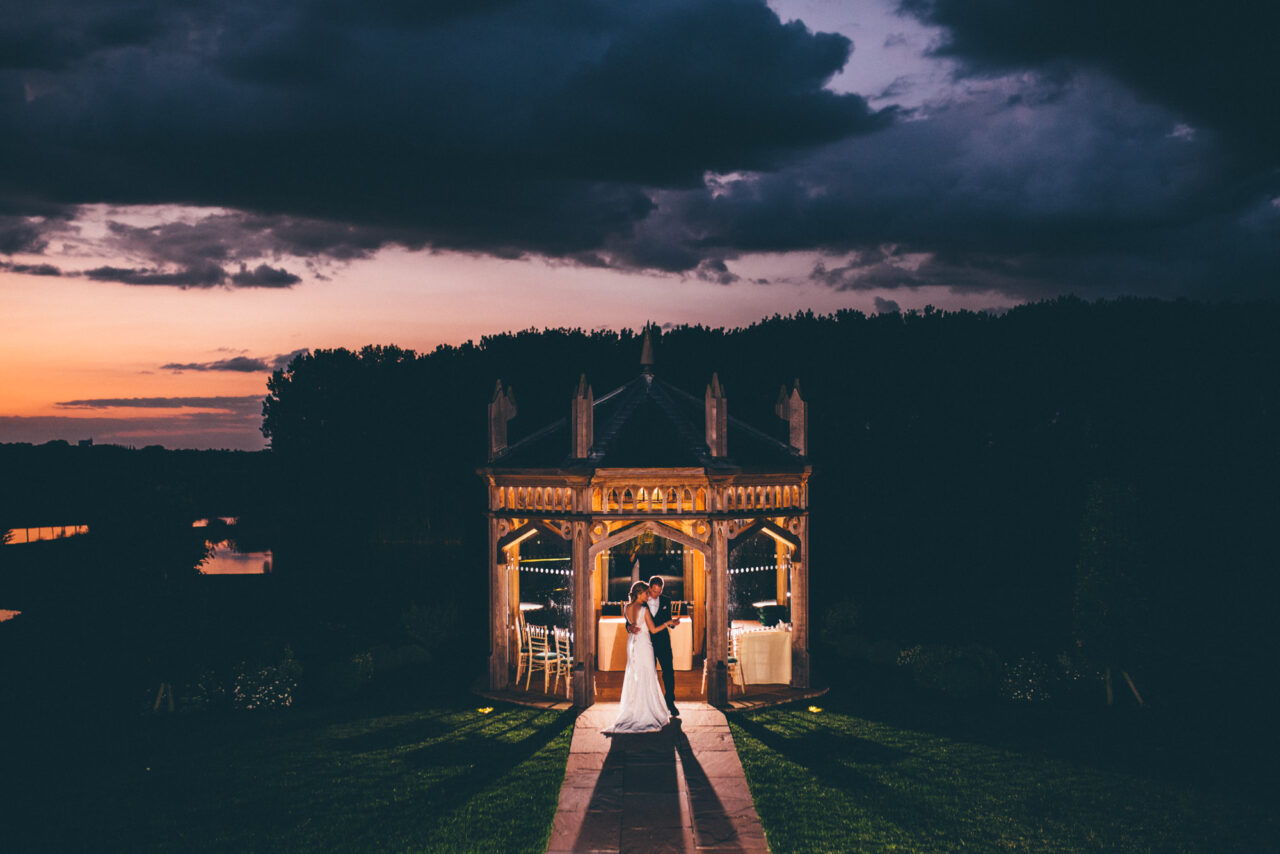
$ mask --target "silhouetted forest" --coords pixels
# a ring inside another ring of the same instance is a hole
[[[825,603],[838,603],[840,620],[863,637],[909,643],[983,644],[1008,657],[1031,652],[1051,657],[1082,642],[1076,599],[1086,501],[1096,483],[1119,483],[1134,496],[1125,535],[1142,559],[1102,608],[1133,616],[1126,630],[1127,667],[1161,699],[1228,689],[1237,695],[1254,691],[1256,669],[1270,661],[1280,551],[1272,531],[1280,505],[1280,381],[1280,309],[1272,305],[1222,305],[1130,299],[1095,303],[1065,298],[1016,308],[1003,315],[932,311],[902,314],[775,317],[735,331],[684,326],[666,330],[657,345],[657,373],[698,395],[715,370],[728,390],[730,413],[762,428],[781,425],[772,411],[780,385],[798,377],[811,412],[814,619]],[[417,542],[440,549],[439,558],[405,566],[375,549],[327,563],[350,585],[354,566],[389,596],[449,595],[482,648],[484,621],[484,490],[474,471],[485,459],[487,401],[498,377],[514,388],[520,412],[511,425],[513,440],[567,413],[576,378],[584,371],[599,396],[638,372],[639,339],[634,331],[527,330],[421,354],[390,347],[314,352],[272,377],[264,424],[279,465],[289,516],[280,529],[324,546]],[[296,568],[281,556],[281,570],[319,575],[326,561],[315,551]]]
[[[978,645],[1008,660],[1084,653],[1132,673],[1150,702],[1171,706],[1230,696],[1234,706],[1265,694],[1277,644],[1273,638],[1280,552],[1273,530],[1280,515],[1280,306],[1126,300],[1093,303],[1067,298],[1017,307],[1003,315],[928,310],[902,314],[775,317],[735,330],[683,326],[665,330],[656,344],[658,374],[699,396],[714,370],[727,390],[730,414],[764,429],[782,429],[773,409],[780,385],[798,378],[810,408],[813,620],[872,643]],[[636,331],[525,330],[420,354],[390,346],[313,351],[270,379],[263,426],[273,451],[256,455],[179,454],[101,449],[0,449],[7,468],[20,458],[29,467],[6,486],[6,521],[35,507],[42,523],[65,502],[162,505],[177,496],[198,515],[237,515],[250,521],[274,550],[280,633],[322,624],[371,637],[401,623],[408,604],[438,607],[460,658],[479,674],[486,650],[485,490],[475,470],[486,462],[486,404],[499,377],[515,391],[519,413],[511,425],[512,441],[569,413],[570,394],[584,371],[598,396],[638,373],[640,344]],[[818,649],[815,680],[839,682],[845,659]],[[89,519],[72,508],[68,523]]]

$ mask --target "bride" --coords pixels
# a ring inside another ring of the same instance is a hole
[[[618,717],[610,728],[604,730],[605,733],[636,733],[659,731],[669,723],[670,715],[656,672],[656,664],[651,635],[677,625],[680,619],[676,618],[655,626],[646,603],[649,597],[649,587],[646,581],[637,581],[631,588],[629,600],[623,611],[629,625],[638,626],[643,630],[628,634],[627,659]]]

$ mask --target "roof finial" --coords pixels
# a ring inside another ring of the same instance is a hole
[[[653,374],[653,367],[655,363],[651,331],[652,323],[646,323],[643,340],[641,360],[642,373],[650,375]]]

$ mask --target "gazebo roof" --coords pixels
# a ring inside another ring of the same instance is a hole
[[[488,466],[492,470],[531,469],[667,468],[697,468],[726,472],[738,470],[782,472],[799,472],[807,469],[807,459],[785,442],[732,416],[728,417],[727,456],[713,457],[706,442],[704,401],[646,372],[593,401],[594,439],[588,459],[575,459],[572,455],[569,418],[563,418],[521,439],[498,453]]]

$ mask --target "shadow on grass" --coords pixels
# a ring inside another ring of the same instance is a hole
[[[61,763],[25,781],[34,784],[20,801],[26,821],[5,829],[16,850],[48,851],[287,851],[450,850],[535,851],[545,847],[568,746],[573,715],[512,707],[484,714],[456,699],[408,712],[401,703],[375,704],[361,712],[359,703],[278,713],[140,719],[124,744],[104,754],[104,761],[64,754]],[[527,778],[548,780],[550,785],[529,791]],[[519,811],[509,809],[515,799],[523,801]]]
[[[1242,710],[1225,714],[1221,702],[1212,716],[1197,708],[1161,708],[1156,704],[1140,708],[1123,696],[1114,708],[1087,700],[1064,704],[1013,704],[995,699],[956,699],[916,689],[905,680],[886,676],[883,671],[862,667],[849,674],[850,684],[834,686],[823,703],[868,720],[1006,750],[1087,765],[1100,771],[1128,773],[1227,790],[1251,796],[1261,790],[1280,791],[1280,780],[1271,770],[1280,758],[1270,721],[1264,726],[1250,725]]]
[[[768,724],[745,715],[734,716],[733,723],[775,755],[784,757],[802,768],[823,791],[840,793],[847,799],[846,806],[856,813],[886,817],[895,824],[928,834],[940,831],[952,823],[950,816],[918,791],[892,785],[887,781],[899,776],[892,770],[912,758],[912,751],[900,747],[887,745],[838,730],[814,721],[812,714],[783,707],[768,714]],[[782,803],[774,799],[772,807],[785,807],[787,786],[782,786]],[[743,747],[744,767],[750,763],[751,751]],[[761,776],[757,773],[752,783],[759,783]],[[768,802],[771,798],[766,794],[761,800]],[[759,786],[753,785],[753,795]]]
[[[789,706],[732,716],[731,722],[756,803],[775,852],[902,847],[920,851],[952,851],[962,846],[1027,850],[1265,850],[1274,842],[1275,809],[1184,785],[1164,782],[1060,759],[861,718],[835,701],[820,715]]]

